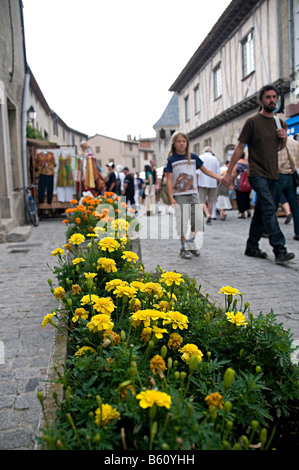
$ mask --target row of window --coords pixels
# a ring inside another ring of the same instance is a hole
[[[244,78],[253,72],[255,67],[254,58],[254,50],[253,33],[252,29],[247,36],[241,41],[242,55],[242,74]],[[216,100],[222,96],[222,75],[221,62],[219,62],[213,70],[214,99]],[[194,111],[195,115],[200,112],[200,91],[199,84],[193,89]],[[185,121],[190,121],[190,98],[188,94],[184,99],[185,115]]]

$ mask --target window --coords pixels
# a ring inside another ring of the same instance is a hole
[[[101,151],[100,146],[96,146],[96,151],[95,149],[96,153],[100,153]]]
[[[214,72],[214,99],[218,99],[222,94],[222,78],[221,67],[221,63],[219,63],[215,68],[213,72]]]
[[[195,114],[198,114],[200,111],[200,106],[199,89],[199,85],[197,85],[194,89],[194,104]]]
[[[188,94],[185,98],[185,121],[189,121],[190,117],[189,102],[189,96]]]
[[[247,76],[254,71],[254,52],[253,35],[253,31],[251,31],[242,42],[242,52],[243,74],[243,78]]]

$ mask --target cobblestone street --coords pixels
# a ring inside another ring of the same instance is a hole
[[[43,390],[47,373],[47,368],[53,340],[53,328],[48,326],[42,329],[41,325],[44,315],[57,306],[46,279],[53,277],[48,265],[53,266],[57,260],[51,256],[51,251],[65,243],[65,226],[59,218],[43,219],[38,227],[32,227],[32,235],[26,242],[0,244],[1,272],[0,276],[1,292],[1,307],[0,340],[4,348],[4,360],[0,365],[0,449],[25,450],[34,449],[37,429],[40,413],[40,405],[36,397],[37,391]],[[267,261],[244,256],[245,243],[248,234],[250,219],[238,220],[237,211],[229,211],[225,221],[215,220],[209,225],[205,225],[205,229],[200,257],[185,261],[179,257],[180,242],[174,234],[173,215],[164,214],[164,207],[161,214],[150,217],[140,216],[142,228],[141,235],[142,260],[147,271],[154,271],[158,264],[165,270],[173,270],[190,275],[219,303],[223,303],[223,297],[217,293],[222,286],[227,285],[238,288],[250,304],[251,310],[255,316],[261,311],[265,314],[272,309],[286,329],[291,329],[295,340],[299,340],[299,309],[298,302],[299,242],[293,240],[293,224],[285,225],[283,217],[279,221],[287,241],[287,249],[296,253],[296,258],[286,266],[275,265],[272,250],[267,239],[261,239],[261,248],[269,254]]]

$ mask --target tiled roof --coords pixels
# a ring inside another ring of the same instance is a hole
[[[179,125],[179,119],[178,98],[178,94],[174,93],[167,106],[159,120],[154,124],[153,128],[167,126],[173,125],[171,126]]]

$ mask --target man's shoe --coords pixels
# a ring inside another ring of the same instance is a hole
[[[206,223],[209,224],[211,223],[211,217],[208,217]]]
[[[297,234],[294,235],[294,240],[299,240],[299,235]]]
[[[284,223],[287,224],[289,224],[292,219],[292,214],[289,214],[289,216],[288,214]]]
[[[191,253],[187,250],[182,248],[180,252],[180,256],[185,259],[191,259],[192,257]]]
[[[278,263],[278,264],[287,262],[295,258],[295,254],[293,253],[286,253],[278,255],[277,255],[275,259],[275,262]]]
[[[266,259],[268,255],[267,254],[266,252],[263,252],[259,249],[255,249],[257,250],[246,250],[245,253],[246,256],[259,258],[264,259]]]

